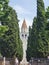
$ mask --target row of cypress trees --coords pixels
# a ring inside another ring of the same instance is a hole
[[[27,60],[30,60],[31,59],[31,57],[34,57],[34,58],[46,58],[49,55],[49,35],[48,32],[49,32],[49,24],[48,24],[49,22],[48,20],[49,19],[49,15],[48,14],[49,14],[49,8],[47,9],[47,11],[45,11],[45,6],[44,6],[44,3],[43,0],[37,0],[37,17],[34,17],[33,21],[32,28],[31,27],[29,27],[29,37],[28,37],[28,45],[27,45],[27,51],[26,52],[27,53]],[[48,22],[48,23],[47,23]],[[29,52],[30,51],[30,52]]]

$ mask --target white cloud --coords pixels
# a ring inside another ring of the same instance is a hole
[[[27,17],[26,19],[26,16],[32,14],[31,12],[24,8],[18,5],[17,5],[13,6],[13,7],[16,11],[18,15],[18,19],[20,20],[19,23],[19,27],[21,28],[24,18],[25,18],[27,25],[27,26],[31,25],[30,26],[32,25],[32,20]],[[22,15],[22,16],[21,17],[21,15]]]
[[[31,26],[32,25],[32,21],[34,21],[30,19],[28,15],[31,15],[33,13],[24,8],[18,5],[14,5],[13,7],[12,5],[13,9],[15,9],[18,15],[18,19],[20,20],[19,23],[19,28],[21,29],[22,24],[24,19],[25,18],[27,25],[27,26]],[[27,18],[27,16],[28,16],[28,17]]]
[[[16,5],[12,7],[16,10],[16,12],[19,14],[31,14],[31,12],[24,8],[18,5]]]

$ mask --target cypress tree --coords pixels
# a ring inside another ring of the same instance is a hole
[[[28,39],[27,52],[27,60],[30,60],[32,56],[33,57],[37,57],[37,44],[38,46],[37,41],[37,36],[36,31],[37,33],[36,26],[37,18],[35,16],[33,20],[32,28],[29,28],[29,33],[30,31]],[[30,52],[29,53],[29,51],[30,51]]]
[[[45,9],[43,0],[37,0],[37,25],[36,23],[37,27],[36,26],[37,30],[37,34],[38,42],[39,48],[38,46],[39,51],[38,49],[39,56],[37,57],[47,57],[47,46],[48,44],[46,38],[46,34],[45,30],[46,26],[46,20],[45,13]]]
[[[48,56],[49,54],[49,5],[48,8],[46,10],[46,17],[47,21],[46,26],[45,32],[46,30],[46,36],[48,43]]]
[[[31,56],[31,50],[32,52],[31,48],[30,43],[31,45],[31,27],[29,25],[29,32],[28,41],[27,48],[26,55],[28,62]],[[30,52],[29,53],[29,51],[30,51]]]
[[[1,23],[2,25],[8,26],[9,29],[8,29],[8,31],[5,32],[5,34],[0,38],[0,47],[1,49],[0,48],[2,56],[5,56],[5,57],[18,57],[20,61],[22,59],[22,55],[23,55],[23,50],[22,50],[23,48],[22,48],[22,43],[19,36],[19,25],[18,25],[19,21],[17,17],[17,14],[14,9],[9,6],[8,6],[8,3],[6,1],[8,1],[8,0],[4,1],[5,2],[3,6],[5,5],[5,7],[3,7],[3,11],[2,11],[4,13],[4,15],[2,14],[2,16],[0,18],[1,18],[0,20],[1,20]],[[3,4],[1,3],[1,4]],[[5,5],[5,4],[7,4]],[[3,1],[2,2],[3,2]],[[7,6],[6,5],[7,5]],[[19,49],[19,50],[18,49]]]
[[[47,23],[45,15],[45,9],[43,0],[37,0],[37,18],[34,18],[32,27],[31,32],[30,34],[29,32],[29,37],[31,38],[27,40],[29,41],[28,44],[29,47],[27,47],[27,52],[27,56],[28,54],[27,58],[28,60],[32,58],[30,57],[39,58],[43,58],[47,57],[49,53],[48,50],[48,40],[47,42],[45,27],[46,29],[46,21]],[[30,52],[28,52],[28,51],[32,51]],[[31,36],[30,37],[30,35],[31,35]],[[31,39],[31,40],[30,41],[30,39]],[[29,44],[29,42],[30,42],[30,43]],[[29,56],[29,54],[30,54],[30,55]]]

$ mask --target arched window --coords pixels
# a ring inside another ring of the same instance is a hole
[[[27,37],[27,34],[25,34],[25,37]]]
[[[22,36],[23,37],[24,37],[23,33]]]

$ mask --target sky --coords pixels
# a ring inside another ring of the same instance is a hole
[[[19,27],[21,28],[24,18],[26,20],[27,26],[31,26],[33,22],[33,18],[37,15],[37,2],[36,1],[38,0],[10,0],[9,3],[10,6],[14,8],[12,9],[15,9],[16,10],[19,21]],[[46,9],[49,5],[49,0],[44,0],[45,8]]]

